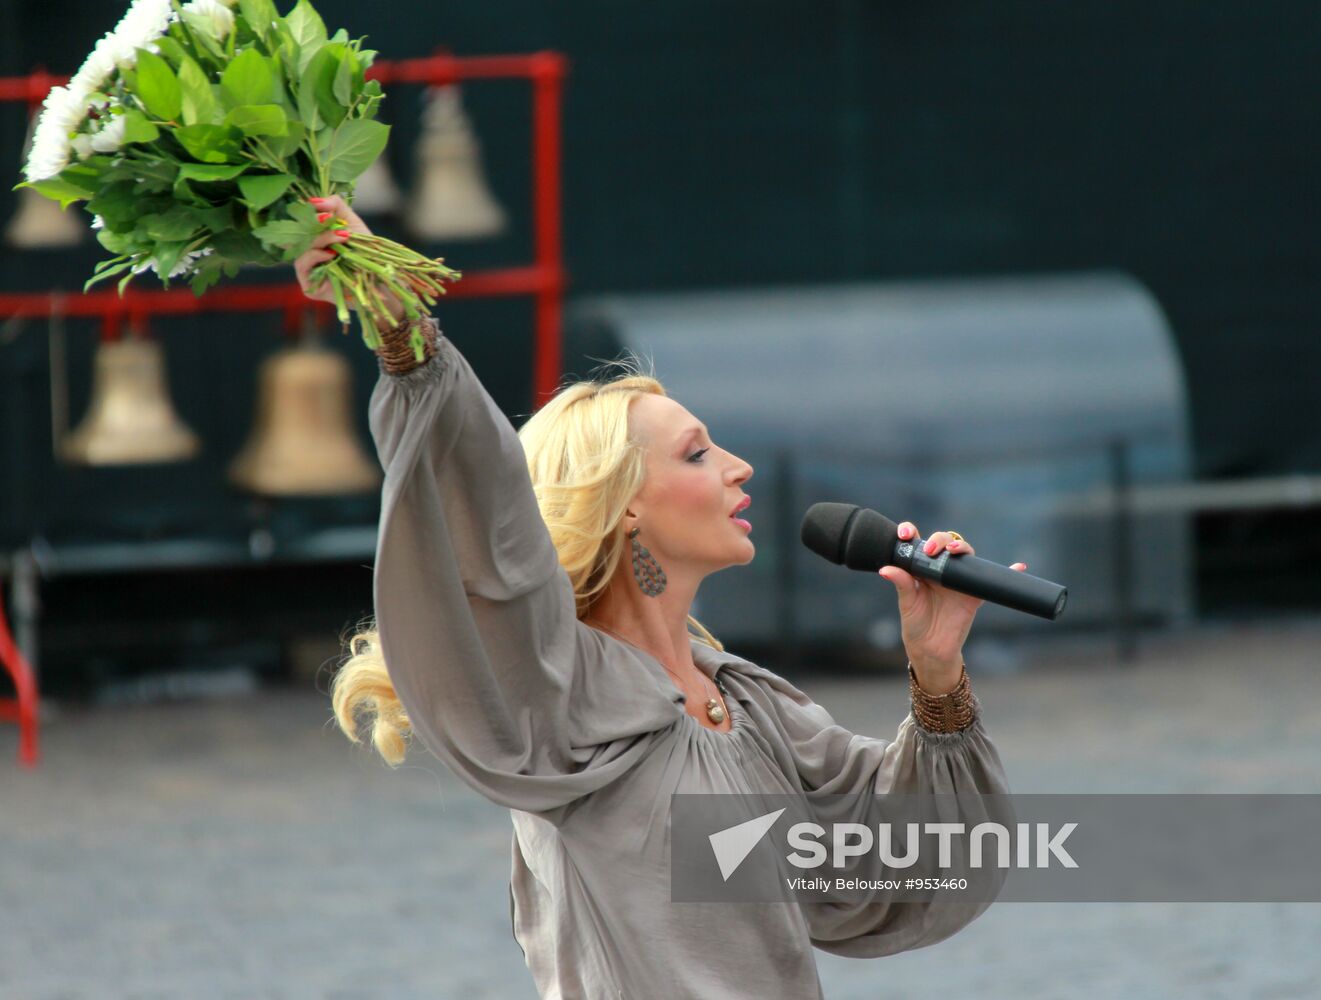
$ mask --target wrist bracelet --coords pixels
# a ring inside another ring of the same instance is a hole
[[[911,661],[908,667],[913,713],[920,726],[930,731],[940,733],[952,733],[967,728],[974,720],[970,683],[964,665],[958,683],[952,691],[940,696],[931,695],[919,686]]]
[[[437,331],[431,316],[424,315],[415,320],[406,319],[397,326],[380,332],[382,344],[376,351],[386,372],[392,375],[401,375],[415,370],[437,354],[436,337]],[[424,356],[421,362],[417,360],[411,340],[412,329],[417,324],[423,324]]]

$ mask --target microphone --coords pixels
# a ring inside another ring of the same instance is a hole
[[[899,567],[918,578],[930,580],[954,591],[1054,621],[1064,609],[1068,590],[1062,585],[968,554],[955,554],[944,549],[933,558],[923,551],[924,539],[899,540],[896,523],[873,510],[845,503],[823,502],[813,504],[805,514],[801,528],[802,544],[831,562],[874,573],[887,564]]]

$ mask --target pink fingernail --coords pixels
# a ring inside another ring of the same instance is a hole
[[[959,547],[959,543],[956,541],[952,541],[948,546],[951,550],[955,549]]]

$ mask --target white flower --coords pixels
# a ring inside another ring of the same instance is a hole
[[[190,25],[204,32],[217,41],[225,41],[234,26],[234,16],[228,7],[217,0],[191,0],[182,7],[182,13]]]
[[[93,143],[93,136],[89,134],[83,133],[74,137],[71,141],[71,148],[79,160],[85,160],[95,151]]]
[[[57,176],[68,164],[71,151],[70,137],[78,129],[86,115],[85,97],[63,87],[53,87],[44,101],[40,119],[34,132],[32,148],[24,170],[29,183]]]
[[[104,228],[104,219],[98,215],[94,215],[93,220],[90,227],[95,230]]]
[[[91,143],[93,149],[98,152],[107,153],[117,151],[123,144],[126,127],[126,118],[120,114],[113,117],[109,124],[92,136]]]
[[[196,261],[214,252],[210,247],[200,251],[195,251],[184,255],[168,275],[170,279],[186,275],[196,268]],[[148,270],[159,273],[154,259],[149,259],[133,266],[132,271],[135,275]]]
[[[113,33],[107,33],[96,45],[83,64],[70,80],[68,89],[74,93],[89,94],[97,91],[116,68],[116,40]]]
[[[131,67],[136,64],[136,49],[143,48],[156,52],[158,47],[151,43],[166,33],[171,22],[177,19],[169,0],[137,0],[108,37],[114,39],[110,46],[115,62],[120,68]]]

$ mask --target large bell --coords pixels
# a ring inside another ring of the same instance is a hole
[[[64,209],[56,202],[29,188],[21,188],[18,194],[18,209],[5,228],[4,240],[8,245],[28,249],[65,247],[77,245],[83,240],[87,225],[80,213]],[[26,163],[31,150],[38,114],[32,114],[22,154],[22,162]]]
[[[384,151],[371,164],[355,182],[352,204],[354,211],[362,215],[383,214],[390,214],[399,212],[402,206],[402,196],[390,170]]]
[[[341,354],[323,347],[301,345],[280,350],[262,363],[259,375],[259,393],[255,423],[248,440],[229,468],[229,480],[239,487],[261,495],[337,495],[367,492],[378,488],[382,477],[377,463],[369,458],[355,437],[352,422],[351,367]]]
[[[60,443],[60,455],[69,462],[91,465],[106,465],[173,462],[189,459],[200,451],[200,439],[177,416],[170,401],[161,344],[149,339],[129,338],[99,342],[94,361],[93,384],[88,412],[81,424]]]
[[[430,88],[422,118],[422,133],[416,145],[417,177],[414,196],[409,212],[408,225],[416,236],[427,240],[476,239],[498,235],[506,229],[506,215],[491,193],[482,172],[479,144],[462,106],[459,87],[452,84]]]

